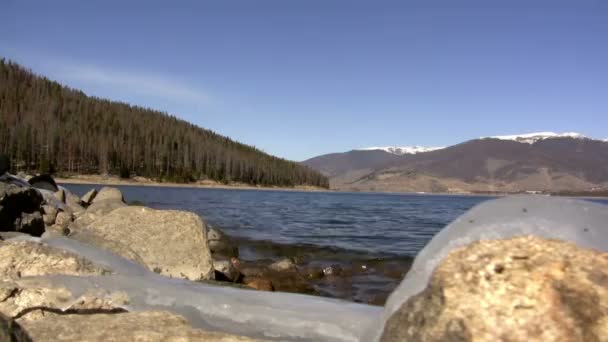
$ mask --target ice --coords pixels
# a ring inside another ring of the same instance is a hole
[[[134,311],[156,309],[171,311],[184,316],[195,326],[206,329],[268,339],[296,341],[359,341],[363,334],[382,312],[381,308],[372,306],[306,295],[266,292],[217,286],[179,279],[168,278],[152,272],[130,261],[95,247],[64,237],[48,237],[41,239],[43,243],[53,247],[64,249],[111,269],[113,275],[83,277],[59,275],[43,277],[39,280],[51,281],[55,286],[67,287],[73,294],[82,295],[93,289],[108,293],[123,291],[129,296],[129,305],[125,309]]]

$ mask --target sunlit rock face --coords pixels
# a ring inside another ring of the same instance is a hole
[[[168,276],[193,280],[209,279],[213,277],[213,266],[204,224],[198,215],[189,212],[173,210],[157,210],[149,208],[136,206],[129,206],[116,209],[107,214],[96,219],[78,231],[85,233],[94,238],[88,239],[84,242],[96,244],[95,241],[106,241],[111,242],[102,246],[121,256],[133,259],[133,254],[139,255],[136,261],[141,261],[150,270]],[[104,192],[100,191],[93,203],[94,206],[98,199]]]
[[[571,243],[528,236],[503,240],[480,241],[454,251],[435,269],[430,282],[422,292],[408,299],[387,321],[381,338],[381,342],[408,341],[599,341],[608,339],[608,254],[589,249],[582,249]]]

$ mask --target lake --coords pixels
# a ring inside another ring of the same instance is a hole
[[[387,297],[399,283],[409,268],[413,258],[437,232],[454,219],[475,205],[493,197],[475,196],[367,193],[309,192],[283,191],[133,186],[119,186],[128,202],[136,201],[147,206],[160,209],[176,209],[192,211],[205,218],[207,222],[221,229],[237,240],[239,258],[244,266],[255,268],[286,257],[297,261],[299,269],[306,275],[309,269],[337,269],[337,276],[307,279],[315,294],[336,298],[379,305],[383,305]],[[80,195],[99,185],[86,185],[66,184],[67,188]],[[302,291],[289,284],[281,288],[277,278],[272,280],[278,290],[292,292]],[[608,203],[606,199],[596,201]]]
[[[365,252],[377,255],[415,256],[434,235],[452,220],[477,204],[493,197],[480,196],[366,193],[312,192],[195,188],[150,187],[146,186],[119,186],[128,202],[138,201],[147,206],[160,209],[176,209],[192,211],[204,217],[206,221],[234,236],[292,244],[310,244]],[[67,184],[67,188],[81,196],[95,185]],[[608,203],[606,199],[596,201]]]
[[[353,193],[222,189],[133,186],[119,186],[128,202],[138,201],[147,206],[160,209],[176,209],[192,211],[202,216],[208,222],[233,236],[293,244],[311,244],[366,252],[379,255],[386,254],[414,256],[438,231],[455,218],[467,210],[490,197],[404,194]],[[67,188],[80,195],[91,189],[92,185],[68,184]]]

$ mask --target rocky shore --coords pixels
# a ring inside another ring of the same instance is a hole
[[[462,245],[441,242],[448,233],[458,236],[477,222],[485,225],[483,217],[465,218],[446,228],[428,247],[435,257],[430,259],[426,248],[414,262],[404,258],[375,259],[352,252],[308,246],[286,245],[228,237],[193,213],[173,210],[157,210],[137,205],[128,205],[119,189],[108,187],[93,189],[80,198],[45,175],[24,179],[0,171],[0,281],[0,341],[79,341],[120,340],[163,341],[167,340],[230,341],[279,340],[336,341],[493,341],[497,340],[596,341],[608,340],[608,257],[605,252],[608,233],[597,228],[606,217],[605,208],[586,207],[586,213],[600,212],[601,218],[580,229],[593,237],[591,243],[564,233],[521,229],[520,234],[497,234],[477,237],[469,231],[470,240],[446,239]],[[397,285],[385,308],[329,300],[283,294],[278,292],[296,292],[380,305]],[[517,207],[520,215],[531,216],[536,210],[534,206]]]

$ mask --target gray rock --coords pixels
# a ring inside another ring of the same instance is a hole
[[[93,188],[84,195],[81,197],[81,201],[86,205],[90,205],[97,194],[97,190],[94,188]]]
[[[60,188],[62,189],[65,196],[65,202],[71,212],[75,214],[84,212],[85,210],[79,197],[74,194],[70,191],[62,187]]]
[[[42,206],[43,212],[43,220],[46,226],[49,226],[54,224],[57,216],[58,211],[56,207],[49,205],[44,205]]]
[[[113,201],[125,203],[124,198],[122,193],[119,189],[112,187],[103,187],[95,196],[92,200],[91,202],[92,204],[104,201]]]
[[[170,210],[157,210],[144,207],[129,206],[116,209],[108,214],[99,217],[81,229],[104,240],[121,243],[127,246],[142,259],[148,269],[167,276],[197,280],[213,278],[214,272],[206,235],[207,231],[203,221],[195,214],[189,212]],[[128,254],[115,249],[114,252],[124,257],[129,258]]]
[[[61,189],[54,193],[56,198],[61,202],[64,203],[66,202],[66,197],[64,191]]]
[[[62,211],[58,213],[56,217],[55,224],[59,227],[63,229],[68,228],[72,221],[73,217],[71,213]]]

